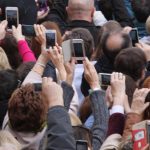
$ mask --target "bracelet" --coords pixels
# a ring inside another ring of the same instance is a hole
[[[35,64],[39,65],[44,68],[47,66],[41,63],[38,62]]]

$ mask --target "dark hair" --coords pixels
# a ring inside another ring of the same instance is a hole
[[[11,95],[16,88],[17,88],[18,84],[18,77],[16,71],[12,70],[1,70],[0,73],[0,101],[3,100],[8,100],[11,96]]]
[[[20,65],[22,61],[20,56],[18,52],[17,42],[16,42],[15,38],[11,35],[7,34],[4,40],[3,41],[2,45],[1,46],[4,50],[8,58],[10,64],[13,69],[15,69]]]
[[[142,50],[138,48],[132,47],[133,48],[128,48],[121,51],[117,56],[115,60],[114,67],[115,67],[115,71],[120,72],[121,72],[128,75],[134,79],[134,81],[136,81],[140,79],[141,78],[143,69],[145,69],[146,63],[146,57],[143,51]]]
[[[102,42],[102,48],[104,55],[108,58],[111,63],[114,63],[115,58],[119,52],[123,49],[127,48],[131,46],[131,40],[128,34],[127,34],[120,32],[113,32],[111,33],[107,33],[104,35],[101,44]],[[113,38],[111,37],[115,38],[115,36],[118,36],[119,34],[121,39],[122,37],[122,41],[121,43],[117,43],[117,40],[115,44],[118,46],[114,48],[109,45],[108,46],[108,41],[110,37]]]
[[[18,67],[16,71],[17,71],[18,75],[20,81],[23,82],[25,78],[31,70],[33,67],[35,63],[36,62],[25,62],[23,63]]]
[[[32,132],[36,133],[41,131],[43,129],[44,125],[44,122],[46,125],[46,114],[48,110],[48,102],[44,99],[41,98],[41,93],[39,92],[35,92],[34,87],[32,84],[28,84],[26,85],[21,87],[16,90],[12,95],[9,101],[8,110],[9,119],[11,128],[16,131],[21,132]]]
[[[145,23],[147,19],[150,14],[150,1],[148,0],[133,0],[132,2],[131,0],[132,7],[135,15],[138,21],[141,22]]]
[[[66,34],[65,37],[64,41],[70,39],[82,39],[84,42],[86,56],[90,59],[92,55],[94,47],[94,40],[91,34],[87,29],[83,28],[76,28],[72,29],[69,33],[70,34]]]
[[[133,93],[134,95],[135,90],[137,87],[136,83],[130,76],[126,75],[126,81],[125,79],[126,89],[126,93],[128,97],[129,106],[131,106],[133,98]]]

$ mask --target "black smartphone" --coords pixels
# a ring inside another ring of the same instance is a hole
[[[110,85],[111,75],[112,74],[103,73],[99,73],[99,77],[100,85],[105,86],[106,86]]]
[[[130,32],[130,36],[132,41],[132,45],[135,46],[136,43],[139,43],[138,30],[137,28],[133,28]]]
[[[12,25],[13,26],[17,27],[19,23],[19,21],[18,8],[16,7],[6,7],[5,11],[6,17],[7,22],[8,20],[8,29],[12,29]]]
[[[42,90],[42,83],[33,83],[34,87],[34,90],[37,92],[41,92]]]
[[[57,40],[55,39],[57,38],[56,35],[56,30],[46,30],[46,34],[45,32],[46,36],[46,49],[50,49],[48,48],[55,46]]]
[[[88,150],[88,144],[86,140],[77,140],[76,143],[76,150]]]
[[[32,37],[36,36],[35,29],[34,31],[34,26],[32,25],[24,25],[23,23],[22,28],[22,34],[25,36],[31,36]]]

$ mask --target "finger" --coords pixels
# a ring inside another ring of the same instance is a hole
[[[37,37],[38,33],[37,26],[38,25],[34,24],[34,29]]]
[[[47,78],[47,82],[48,84],[52,83],[53,79],[50,77]]]
[[[118,73],[118,79],[122,80],[123,78],[123,74],[122,73]]]
[[[37,25],[37,29],[38,35],[41,35],[42,33],[40,26],[41,25]]]
[[[42,80],[42,86],[45,86],[47,83],[47,77],[43,77]]]
[[[115,78],[115,73],[114,71],[111,75],[111,83],[114,82]]]

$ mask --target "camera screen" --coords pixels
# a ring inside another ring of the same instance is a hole
[[[51,47],[55,46],[55,33],[46,33],[46,48],[49,49],[47,48]]]
[[[74,53],[75,57],[84,57],[82,46],[82,43],[73,43]]]
[[[108,75],[101,75],[102,84],[105,85],[110,85],[110,77],[112,76]]]
[[[150,125],[147,125],[147,137],[149,141],[148,142],[149,144],[150,140]]]
[[[76,146],[76,150],[88,150],[87,142],[78,142],[77,140]]]
[[[14,25],[16,28],[18,24],[17,23],[17,11],[13,10],[7,10],[7,14],[8,28],[10,28],[11,29],[13,25]]]
[[[22,31],[23,35],[28,36],[35,36],[36,35],[35,32],[34,27],[31,25],[22,25]]]
[[[130,38],[131,36],[133,46],[135,46],[135,44],[139,42],[138,39],[138,35],[137,30],[131,30],[130,34]]]

